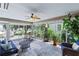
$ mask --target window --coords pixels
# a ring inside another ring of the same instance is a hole
[[[7,10],[9,6],[9,3],[0,3],[0,8],[4,10]]]
[[[4,3],[4,9],[6,9],[7,11],[9,4],[10,3]]]
[[[61,24],[58,24],[57,26],[57,30],[60,31],[61,31]]]
[[[6,29],[5,24],[0,24],[0,40],[4,40],[6,37]]]
[[[10,39],[12,40],[16,39],[20,39],[24,38],[25,34],[25,26],[21,25],[10,25]],[[26,29],[27,29],[27,28],[26,27]]]
[[[27,29],[31,29],[31,25],[27,25]]]

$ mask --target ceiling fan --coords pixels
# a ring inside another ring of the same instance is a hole
[[[33,13],[31,13],[31,16],[26,16],[29,17],[25,19],[32,19],[32,21],[36,21],[36,20],[41,18],[39,17]]]

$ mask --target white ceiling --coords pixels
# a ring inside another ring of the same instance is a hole
[[[49,19],[50,18],[63,15],[68,14],[68,13],[74,11],[72,12],[77,11],[79,10],[79,4],[75,3],[62,3],[64,4],[58,3],[49,3],[51,4],[47,3],[42,3],[44,4],[40,3],[34,4],[35,3],[32,3],[28,4],[20,4],[23,5],[25,7],[27,12],[25,13],[30,14],[33,12],[40,17],[41,17],[41,20]]]
[[[30,19],[27,19],[27,16],[31,16],[32,11],[34,14],[41,18],[40,20],[46,20],[47,19],[68,14],[69,12],[75,12],[75,11],[79,11],[79,4],[78,3],[64,3],[62,4],[62,3],[10,3],[9,6],[8,10],[5,10],[6,11],[0,9],[0,17],[6,17],[6,18],[18,19],[18,20],[23,20],[23,21],[25,20],[25,21],[28,21],[29,20],[30,21]],[[39,21],[39,20],[38,21]]]

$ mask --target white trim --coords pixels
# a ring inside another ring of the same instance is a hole
[[[0,17],[0,23],[9,24],[22,25],[28,25],[32,24],[32,22],[24,21],[19,20],[11,19]]]

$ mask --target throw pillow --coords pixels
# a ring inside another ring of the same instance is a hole
[[[79,44],[78,46],[75,42],[72,46],[73,50],[75,50],[79,51]]]
[[[8,50],[8,44],[1,44],[1,46],[4,50]]]
[[[6,44],[6,41],[4,40],[2,40],[2,44]]]
[[[13,48],[11,42],[8,42],[9,48],[7,49],[12,49]]]

